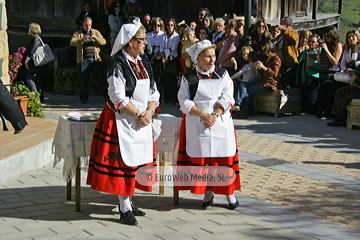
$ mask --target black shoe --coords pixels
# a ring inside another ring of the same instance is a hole
[[[342,119],[336,118],[338,119],[336,119],[332,122],[327,123],[328,126],[346,126],[346,124],[344,120]]]
[[[241,205],[239,203],[237,199],[235,204],[229,203],[229,207],[227,207],[231,210],[233,210]]]
[[[119,210],[120,214],[120,222],[123,224],[131,225],[136,226],[138,223],[133,213],[134,212],[130,210],[124,213],[120,211]]]
[[[145,216],[146,214],[145,212],[139,209],[133,204],[131,204],[132,208],[132,209],[134,216]]]
[[[202,208],[206,208],[213,204],[214,194],[211,199],[209,200],[211,201],[203,202],[201,205]]]

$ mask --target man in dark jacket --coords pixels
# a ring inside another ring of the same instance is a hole
[[[4,86],[2,81],[0,79],[0,115],[3,115],[12,125],[14,129],[15,129],[14,134],[16,134],[20,133],[27,124],[25,117],[17,102],[15,100],[13,96],[9,93],[8,89]],[[3,117],[2,120],[4,121]]]

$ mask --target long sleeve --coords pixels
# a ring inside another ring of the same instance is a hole
[[[180,110],[185,114],[190,114],[190,112],[191,108],[196,104],[190,98],[190,93],[189,86],[188,82],[184,76],[183,76],[181,80],[181,83],[180,88],[178,92],[178,98],[180,106]]]
[[[164,52],[165,53],[165,57],[166,59],[169,57],[178,57],[178,46],[180,42],[180,36],[176,33],[174,32],[172,36],[169,39],[166,34],[164,34],[163,39],[160,45],[160,52]]]
[[[233,83],[233,82],[228,73],[227,71],[223,77],[222,84],[222,94],[218,102],[224,109],[225,112],[229,110],[235,103],[235,101],[233,95],[234,90]]]
[[[235,79],[239,78],[245,74],[247,72],[251,70],[249,66],[247,65],[249,64],[247,64],[243,66],[240,71],[239,71],[235,74],[232,76],[231,75],[231,79]]]
[[[111,14],[109,16],[108,22],[110,29],[113,33],[118,33],[120,30],[122,24],[122,20],[119,15],[118,20],[117,22],[116,18],[117,17]]]
[[[70,41],[70,46],[76,46],[76,47],[82,44],[82,36],[83,38],[82,34],[78,33],[80,32],[75,32],[72,37]]]
[[[217,65],[218,64],[225,62],[226,60],[230,60],[231,58],[232,57],[236,55],[236,52],[240,45],[240,39],[236,34],[234,37],[233,35],[229,41],[228,41],[224,47],[224,51],[221,56],[220,55],[217,61]]]
[[[121,71],[117,70],[115,71],[118,71],[118,77],[115,77],[115,74],[114,74],[108,78],[109,87],[108,88],[108,94],[113,104],[118,108],[122,108],[126,106],[129,102],[129,97],[126,96],[125,92],[126,80],[123,75]]]

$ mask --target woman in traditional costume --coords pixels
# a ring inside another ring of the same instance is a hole
[[[146,214],[133,205],[131,198],[134,193],[135,188],[145,191],[152,192],[152,183],[143,186],[136,181],[139,175],[153,174],[156,170],[156,160],[155,147],[152,137],[151,119],[155,110],[158,105],[159,97],[150,63],[144,52],[147,43],[146,38],[146,31],[139,21],[134,20],[134,24],[130,23],[123,25],[116,39],[111,54],[112,58],[109,64],[107,77],[109,85],[108,92],[111,100],[106,103],[97,123],[91,148],[90,159],[87,183],[95,190],[118,195],[120,218],[121,223],[132,225],[138,225],[135,216],[143,216]]]
[[[189,190],[195,194],[204,194],[202,207],[206,208],[213,203],[214,193],[226,195],[229,206],[232,210],[240,205],[233,193],[236,190],[240,189],[240,177],[236,135],[230,111],[234,104],[233,91],[233,82],[225,69],[215,66],[216,57],[215,54],[216,45],[212,45],[209,40],[203,40],[186,49],[192,60],[196,64],[196,68],[185,74],[182,79],[178,97],[183,116],[179,144],[179,149],[177,165],[177,174],[181,174],[185,172],[191,172],[190,178],[191,180],[190,186],[185,186],[180,182],[175,183],[176,190]],[[216,181],[199,181],[193,176],[198,176],[200,180],[201,176],[208,177],[217,170],[221,172],[227,172],[229,174],[222,176],[228,180],[228,184],[218,184],[220,179],[211,179]]]

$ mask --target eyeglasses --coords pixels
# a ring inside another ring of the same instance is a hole
[[[326,34],[323,35],[326,37],[332,37],[330,35]]]
[[[204,16],[206,15],[204,14],[199,14],[199,16],[203,17]]]
[[[120,5],[117,5],[114,7],[119,8],[120,8]]]
[[[132,38],[138,40],[140,42],[147,42],[147,41],[146,37],[142,38]]]
[[[153,24],[154,27],[161,27],[161,25],[159,24]]]

